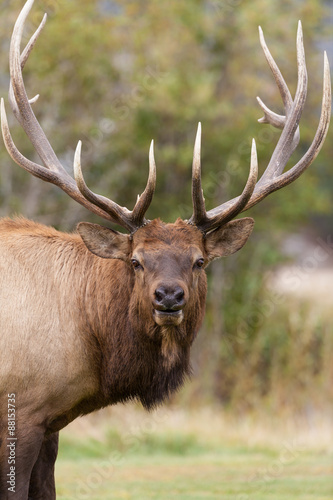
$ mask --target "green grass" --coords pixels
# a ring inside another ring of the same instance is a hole
[[[327,451],[311,450],[292,444],[284,444],[281,440],[281,446],[250,446],[245,443],[222,442],[220,436],[205,443],[190,432],[162,432],[146,433],[135,438],[121,435],[116,429],[106,431],[102,442],[93,438],[73,437],[68,434],[62,439],[56,472],[58,500],[119,500],[123,499],[148,500],[211,500],[215,499],[236,500],[331,500],[333,496],[333,455]]]

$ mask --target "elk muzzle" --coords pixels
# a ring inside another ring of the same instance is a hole
[[[181,323],[184,317],[183,309],[186,304],[185,293],[184,289],[178,284],[160,284],[155,290],[152,303],[154,309],[153,314],[155,322],[160,326],[171,325],[177,326]]]

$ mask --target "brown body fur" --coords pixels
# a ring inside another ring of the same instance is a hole
[[[206,277],[204,271],[190,278],[184,273],[183,280],[188,296],[181,325],[160,326],[154,322],[146,277],[137,277],[129,262],[117,259],[103,259],[91,254],[77,234],[65,234],[24,219],[3,219],[0,223],[0,350],[2,357],[0,368],[0,415],[1,429],[0,468],[1,474],[0,485],[1,499],[7,498],[6,475],[7,395],[14,392],[16,400],[16,435],[18,439],[16,453],[16,493],[9,498],[26,499],[27,485],[23,478],[31,475],[30,489],[39,491],[32,498],[54,498],[54,483],[47,487],[47,497],[39,485],[38,463],[46,462],[40,457],[49,453],[52,470],[56,454],[55,433],[79,415],[88,413],[104,406],[133,398],[140,400],[145,407],[150,408],[159,403],[180,386],[189,371],[189,350],[203,319],[206,294]],[[174,224],[167,225],[156,220],[138,231],[130,241],[131,248],[143,252],[149,248],[153,281],[162,270],[154,269],[157,257],[163,272],[171,275],[178,261],[180,267],[191,246],[204,252],[201,232],[179,220]]]

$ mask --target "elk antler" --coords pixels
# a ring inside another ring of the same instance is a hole
[[[285,117],[272,112],[258,97],[258,102],[264,112],[264,117],[259,120],[260,123],[268,123],[283,130],[268,166],[260,179],[256,184],[257,172],[257,166],[256,149],[254,140],[252,146],[250,175],[243,192],[240,196],[206,212],[205,203],[201,186],[200,145],[201,128],[199,124],[195,145],[193,160],[192,183],[193,214],[188,223],[194,224],[205,233],[214,229],[228,222],[238,214],[254,206],[271,193],[289,184],[299,177],[317,156],[324,142],[329,126],[331,111],[331,89],[329,65],[326,52],[324,54],[324,73],[322,106],[319,124],[313,141],[306,153],[293,167],[283,173],[285,166],[299,142],[299,130],[298,126],[305,103],[307,91],[307,74],[305,60],[301,22],[299,22],[297,36],[298,83],[294,100],[292,100],[289,90],[265,42],[262,30],[259,26],[260,41],[268,63],[280,92],[285,110]]]
[[[24,157],[15,146],[9,130],[3,98],[1,101],[1,125],[4,142],[8,152],[15,162],[33,175],[58,186],[70,196],[89,210],[108,220],[118,224],[132,232],[148,222],[145,218],[145,214],[151,202],[155,188],[156,180],[156,169],[152,141],[149,154],[149,176],[145,190],[139,197],[133,210],[131,211],[102,196],[95,194],[88,189],[83,179],[80,163],[81,142],[79,142],[76,150],[74,164],[75,180],[69,175],[58,159],[34,114],[31,105],[38,99],[38,95],[32,99],[28,99],[22,75],[22,71],[33,48],[46,22],[46,13],[40,25],[32,37],[21,55],[20,50],[21,41],[25,22],[35,0],[28,0],[21,11],[15,24],[11,41],[9,62],[11,83],[10,82],[9,98],[12,110],[38,154],[44,166],[35,163]]]

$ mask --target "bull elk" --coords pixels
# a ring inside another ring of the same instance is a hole
[[[329,65],[325,54],[323,99],[320,121],[313,141],[306,153],[293,167],[284,172],[287,162],[299,142],[299,123],[306,99],[307,79],[301,24],[297,36],[298,85],[293,99],[260,31],[261,44],[281,95],[285,110],[284,116],[274,113],[258,98],[265,115],[260,121],[282,129],[278,144],[262,177],[257,181],[257,154],[253,140],[249,176],[241,195],[207,212],[201,185],[200,149],[201,129],[199,124],[195,141],[192,176],[193,216],[168,225],[158,219],[150,221],[145,215],[153,197],[156,172],[152,142],[149,154],[149,174],[146,188],[131,211],[89,190],[82,175],[80,158],[81,142],[77,146],[74,161],[74,179],[69,175],[56,156],[32,110],[36,98],[28,99],[21,73],[46,21],[46,15],[21,54],[20,47],[24,24],[35,0],[28,0],[19,15],[14,28],[10,49],[10,80],[9,99],[12,110],[40,157],[43,166],[24,157],[16,147],[10,134],[3,99],[1,103],[1,120],[3,139],[9,154],[15,162],[33,175],[58,186],[72,198],[95,214],[126,229],[129,235],[91,223],[80,223],[75,234],[66,234],[22,218],[0,220],[0,375],[0,499],[55,499],[54,466],[57,454],[58,432],[77,417],[118,402],[138,399],[147,410],[160,403],[181,385],[190,369],[189,352],[204,317],[207,283],[204,268],[214,259],[229,255],[242,248],[252,232],[254,221],[249,217],[233,220],[236,216],[252,207],[270,194],[297,179],[316,157],[324,141],[328,128],[331,109]]]

